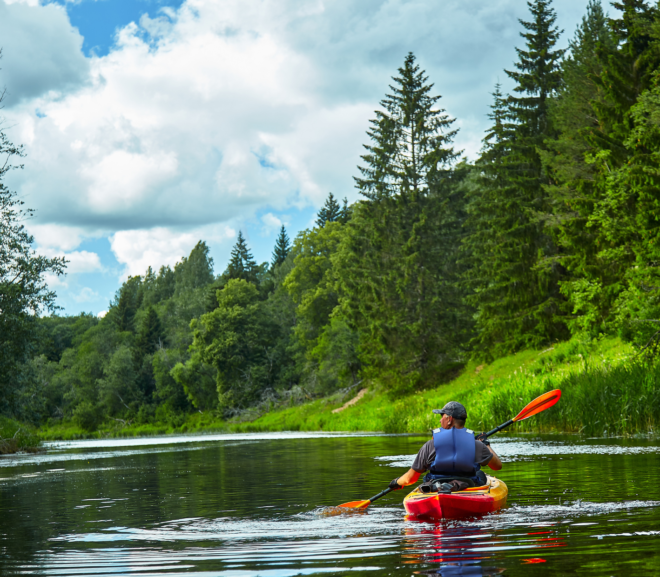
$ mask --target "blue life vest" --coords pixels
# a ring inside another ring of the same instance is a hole
[[[437,477],[448,476],[462,476],[470,478],[476,475],[480,469],[480,465],[476,463],[476,447],[474,433],[468,429],[458,429],[454,428],[448,429],[439,429],[433,430],[433,440],[436,454],[435,459],[430,469],[430,474]]]

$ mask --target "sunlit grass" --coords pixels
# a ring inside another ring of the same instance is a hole
[[[15,453],[21,451],[33,452],[39,450],[41,442],[39,437],[32,428],[26,425],[5,417],[0,417],[0,454],[4,454]]]
[[[489,365],[469,364],[454,381],[406,396],[393,399],[374,382],[365,385],[370,389],[358,403],[338,413],[332,413],[349,399],[338,394],[327,398],[270,412],[242,422],[222,421],[211,413],[188,415],[182,424],[175,426],[165,423],[119,426],[110,423],[91,435],[68,423],[41,431],[44,438],[71,439],[89,437],[124,436],[221,431],[234,432],[299,431],[378,431],[390,433],[425,433],[438,426],[438,417],[431,412],[451,400],[457,400],[467,407],[469,417],[467,426],[477,431],[490,429],[513,417],[530,401],[546,391],[556,388],[562,389],[562,398],[556,406],[528,420],[513,425],[511,430],[545,432],[580,432],[591,435],[627,435],[654,432],[660,422],[660,364],[643,362],[635,358],[633,348],[614,338],[587,343],[572,340],[541,351],[524,351],[498,360]]]

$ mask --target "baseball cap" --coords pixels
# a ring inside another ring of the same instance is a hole
[[[467,420],[467,413],[465,408],[462,404],[455,401],[450,401],[441,409],[434,409],[432,413],[439,414],[446,414],[451,417],[463,420]]]

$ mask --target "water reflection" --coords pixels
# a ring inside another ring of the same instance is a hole
[[[0,460],[3,467],[0,482],[0,574],[69,575],[186,575],[235,577],[328,574],[488,575],[571,574],[654,574],[660,572],[660,492],[653,473],[660,463],[657,448],[647,441],[628,441],[510,437],[501,443],[512,448],[501,475],[510,488],[508,508],[477,520],[428,523],[405,517],[401,491],[385,497],[364,510],[335,515],[333,505],[374,495],[393,478],[392,462],[382,455],[411,455],[425,438],[400,436],[297,435],[200,437],[167,444],[168,438],[154,442],[70,444],[40,458]],[[610,454],[602,447],[617,447]]]

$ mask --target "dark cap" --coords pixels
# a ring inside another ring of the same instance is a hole
[[[441,409],[437,409],[433,410],[433,413],[438,414],[447,414],[448,416],[462,420],[467,420],[467,413],[465,408],[462,404],[455,401],[450,401]]]

